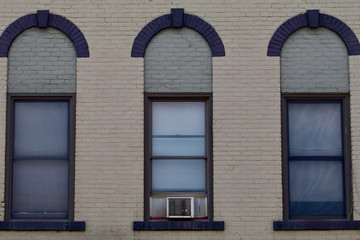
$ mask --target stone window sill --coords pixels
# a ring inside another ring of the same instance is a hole
[[[317,221],[297,220],[293,220],[295,221],[274,221],[273,224],[273,229],[276,230],[360,230],[360,221],[341,220]]]
[[[185,221],[187,220],[181,221],[177,220],[179,221],[174,220],[176,221],[137,221],[133,222],[133,230],[136,231],[157,231],[174,230],[178,230],[201,231],[215,231],[213,230],[223,231],[224,229],[224,222],[222,221]]]
[[[15,220],[17,221],[0,221],[0,231],[85,231],[85,222],[83,221],[35,221],[37,220],[31,221],[19,221]]]

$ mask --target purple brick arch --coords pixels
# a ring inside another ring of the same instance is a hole
[[[320,13],[319,14],[319,10],[307,10],[307,12],[303,14],[298,15],[288,20],[279,27],[274,34],[269,42],[267,56],[280,56],[282,46],[287,38],[295,31],[303,27],[317,28],[318,27],[325,27],[333,31],[339,35],[342,39],[346,46],[348,51],[348,55],[360,55],[360,47],[358,39],[354,33],[345,23],[338,19],[332,16]]]
[[[212,26],[200,18],[196,16],[189,14],[185,14],[182,8],[176,9],[171,9],[171,14],[167,14],[159,17],[155,19],[146,25],[139,33],[135,39],[132,48],[131,57],[144,57],[146,48],[151,39],[159,32],[164,29],[172,27],[176,28],[187,27],[193,29],[199,33],[205,38],[209,45],[211,49],[213,57],[218,56],[225,56],[225,49],[221,39],[217,33]]]
[[[11,45],[15,38],[24,31],[29,28],[34,27],[44,28],[48,27],[52,27],[57,29],[61,31],[69,37],[73,44],[75,48],[76,52],[78,58],[85,57],[89,57],[89,48],[86,40],[84,36],[80,30],[70,21],[63,17],[59,15],[52,14],[47,10],[39,10],[34,14],[29,14],[25,16],[21,17],[9,25],[5,30],[0,37],[0,57],[8,57],[8,53]]]

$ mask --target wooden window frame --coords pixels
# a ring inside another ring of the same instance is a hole
[[[75,161],[75,104],[76,98],[75,94],[8,94],[7,99],[6,133],[6,161],[5,165],[6,169],[5,183],[5,221],[24,221],[39,220],[48,222],[49,221],[74,221],[74,193]],[[65,100],[69,101],[69,156],[68,179],[68,214],[67,218],[13,218],[12,215],[12,177],[12,157],[13,141],[14,109],[14,100]],[[85,224],[81,223],[78,229],[77,223],[73,223],[76,225],[75,230],[79,229],[81,230],[85,229]],[[37,224],[33,224],[38,229],[43,228]],[[8,227],[4,226],[5,230],[8,230]],[[49,226],[50,228],[54,228],[54,226]],[[18,230],[25,230],[23,229],[15,229]],[[60,224],[56,224],[61,227]]]
[[[167,102],[171,101],[176,102],[186,102],[197,101],[205,103],[205,144],[206,174],[206,194],[188,193],[190,194],[183,193],[179,194],[171,192],[171,196],[185,196],[190,195],[207,197],[207,211],[208,215],[206,221],[213,221],[213,166],[212,159],[213,155],[212,150],[212,94],[193,94],[189,95],[175,94],[145,94],[144,101],[145,116],[144,117],[144,131],[145,129],[144,140],[144,221],[150,221],[150,210],[151,184],[151,160],[153,156],[151,155],[152,143],[152,102],[158,102],[160,101]],[[192,219],[195,220],[205,220],[203,219]],[[165,193],[159,195],[167,195]],[[171,156],[172,158],[177,156]]]
[[[284,221],[293,220],[352,220],[352,189],[351,166],[351,150],[350,115],[349,94],[283,94],[281,101],[282,115],[281,119],[282,123],[281,125],[282,139],[282,164],[283,174],[282,178],[283,186],[283,217]],[[341,101],[342,109],[342,128],[343,134],[342,138],[343,143],[344,171],[344,186],[345,208],[345,218],[325,216],[314,217],[314,216],[295,218],[290,218],[289,201],[289,187],[288,154],[288,118],[287,104],[288,100],[305,101],[314,101],[318,100],[323,101],[330,100],[337,100]]]

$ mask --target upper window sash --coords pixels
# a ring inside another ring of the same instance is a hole
[[[145,128],[145,134],[146,144],[145,155],[151,159],[155,158],[160,159],[167,158],[182,158],[187,159],[208,158],[210,151],[209,142],[211,131],[210,127],[211,127],[209,112],[211,96],[205,95],[191,95],[187,96],[181,95],[145,95],[145,113],[146,117]],[[169,114],[168,118],[173,118],[172,124],[165,126],[161,116],[166,117],[166,105],[168,102],[170,106],[173,103],[185,108],[189,106],[181,106],[183,103],[190,106],[192,102],[195,103],[199,103],[198,109],[192,105],[193,109],[187,111],[187,115],[197,114],[196,118],[197,120],[189,118],[186,119],[191,126],[186,126],[185,122],[182,125],[181,114],[174,112]],[[182,146],[177,145],[172,150],[158,146],[162,144],[169,145],[169,140],[181,143],[182,142],[189,142],[183,140],[190,140],[202,147],[198,148],[188,144],[188,152],[182,150]],[[159,108],[165,107],[162,110],[158,111],[160,109],[155,106],[155,114],[153,104],[164,105]],[[202,109],[199,108],[200,105],[204,105]],[[197,123],[197,127],[193,125]]]

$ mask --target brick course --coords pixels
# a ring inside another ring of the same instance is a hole
[[[176,29],[170,28],[162,31],[155,36],[149,44],[147,48],[144,60],[145,70],[144,76],[145,86],[145,92],[180,92],[184,93],[191,92],[212,92],[212,60],[211,51],[206,41],[200,34],[193,30],[186,28]]]
[[[72,43],[68,37],[60,31],[50,27],[45,29],[31,28],[21,33],[13,43],[9,51],[8,64],[8,78],[7,87],[9,93],[76,93],[76,53]]]
[[[286,41],[283,46],[281,53],[281,91],[285,93],[324,93],[344,93],[349,92],[349,65],[347,49],[344,43],[337,34],[325,28],[320,28],[312,29],[305,27],[293,33]]]
[[[75,188],[75,220],[86,221],[86,232],[40,232],[36,231],[22,232],[0,232],[0,239],[67,239],[81,240],[104,239],[144,240],[173,239],[279,240],[338,239],[359,239],[359,231],[272,231],[273,220],[282,220],[281,145],[280,98],[280,57],[266,57],[269,42],[277,28],[287,20],[309,9],[318,9],[322,12],[336,17],[346,23],[354,32],[356,36],[360,36],[359,12],[360,4],[359,0],[305,1],[281,1],[277,0],[245,1],[229,0],[225,1],[199,0],[154,1],[134,0],[115,1],[109,0],[93,1],[5,0],[0,3],[0,29],[4,31],[16,19],[40,9],[49,9],[51,13],[66,17],[82,31],[89,45],[91,58],[77,58],[76,163]],[[143,120],[144,58],[130,58],[133,41],[144,26],[155,18],[169,13],[171,8],[184,8],[187,13],[196,15],[212,25],[223,41],[226,51],[226,57],[212,57],[213,86],[214,184],[214,221],[225,221],[225,231],[207,231],[203,232],[179,231],[133,232],[132,221],[143,221]],[[349,61],[351,108],[354,220],[360,220],[360,80],[360,56],[350,56]],[[6,88],[8,62],[6,58],[0,58],[0,154],[0,199],[4,195]],[[4,216],[4,202],[0,200],[0,218]]]

